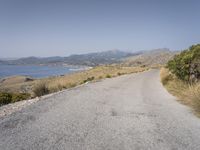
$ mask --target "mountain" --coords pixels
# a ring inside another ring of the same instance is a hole
[[[46,64],[55,63],[63,61],[63,57],[46,57],[42,58],[38,57],[27,57],[25,58],[21,58],[16,60],[6,61],[10,64],[19,65],[34,64],[39,64],[37,65],[42,64]]]
[[[163,48],[165,49],[156,49],[148,51],[140,51],[133,53],[126,52],[118,50],[112,50],[100,52],[92,53],[85,54],[73,55],[66,57],[61,57],[57,56],[53,57],[30,57],[22,58],[14,60],[0,60],[0,64],[24,65],[72,65],[89,66],[106,65],[104,64],[120,63],[121,65],[128,66],[143,66],[143,65],[147,66],[158,65],[162,65],[164,64],[174,56],[177,52],[171,51],[169,49]]]
[[[119,62],[120,59],[130,56],[134,55],[134,54],[121,51],[117,50],[109,50],[111,51],[107,51],[96,53],[92,53],[80,55],[72,55],[68,57],[65,58],[64,62],[68,64],[75,65],[81,65],[94,66],[98,65],[107,64],[115,63]]]
[[[64,65],[62,64],[71,65],[78,65],[93,66],[105,64],[115,63],[119,62],[120,59],[131,56],[135,55],[137,54],[125,52],[118,50],[110,50],[108,51],[100,52],[84,54],[76,55],[72,55],[68,57],[58,57],[60,56],[52,57],[46,57],[42,58],[38,57],[30,57],[22,58],[15,60],[1,61],[0,64],[4,64],[21,65]]]
[[[162,49],[156,49],[148,51],[142,51],[141,54],[133,56],[128,57],[123,59],[122,60],[121,64],[127,66],[136,66],[140,65],[141,66],[143,65],[148,66],[161,65],[166,64],[172,57],[173,59],[173,56],[179,52],[175,51],[177,52],[173,51],[169,51],[171,50],[164,48]]]

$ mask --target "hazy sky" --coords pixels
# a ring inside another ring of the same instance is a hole
[[[66,56],[73,53],[83,53],[115,49],[134,51],[166,47],[174,50],[186,48],[192,44],[200,42],[200,0],[0,0],[0,57],[13,57],[36,56]]]

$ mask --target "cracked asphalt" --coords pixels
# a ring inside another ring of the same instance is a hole
[[[52,95],[26,107],[10,115],[6,116],[0,118],[0,150],[87,150],[180,150],[200,150],[200,119],[194,116],[189,108],[179,103],[165,90],[160,82],[159,74],[159,70],[151,70],[146,72],[134,74],[126,75],[93,83],[88,84]]]

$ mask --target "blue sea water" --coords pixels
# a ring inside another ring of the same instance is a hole
[[[75,67],[57,66],[46,66],[28,65],[0,65],[0,78],[3,77],[18,75],[29,76],[36,78],[41,78],[45,77],[61,75],[71,73],[79,70],[83,70],[85,68]]]

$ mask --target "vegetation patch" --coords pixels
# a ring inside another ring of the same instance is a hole
[[[198,82],[200,78],[200,44],[198,44],[190,47],[189,49],[185,50],[178,55],[175,56],[174,59],[170,60],[167,65],[167,68],[180,79],[187,82],[191,83],[196,82]]]
[[[28,93],[13,93],[1,92],[0,95],[0,106],[7,104],[12,103],[19,101],[28,99],[28,97],[29,99],[31,95]]]
[[[191,84],[185,81],[181,80],[178,78],[173,74],[166,68],[162,68],[160,73],[161,79],[161,81],[166,88],[169,92],[170,93],[178,98],[178,101],[184,104],[188,105],[194,109],[199,115],[200,113],[200,82]]]
[[[29,99],[31,96],[29,93],[11,93],[12,95],[12,103],[23,100]]]
[[[42,81],[37,84],[35,86],[33,90],[33,92],[35,96],[40,96],[38,97],[45,95],[45,94],[49,94],[49,88],[47,87],[47,83],[43,81]]]
[[[198,44],[192,46],[188,49],[175,56],[173,59],[168,62],[166,67],[161,69],[160,75],[161,77],[161,81],[166,88],[170,93],[178,98],[178,100],[184,104],[188,105],[193,108],[198,115],[199,117],[200,115],[200,44]]]
[[[93,76],[91,77],[89,77],[85,80],[82,82],[85,83],[91,81],[92,81],[96,78]]]
[[[195,111],[200,117],[200,44],[198,44],[190,47],[189,49],[185,50],[178,55],[175,56],[174,59],[170,60],[167,64],[166,68],[162,68],[160,73],[161,79],[161,81],[168,91],[173,95],[177,97],[179,101],[192,107]]]
[[[0,93],[0,105],[4,105],[12,102],[12,95],[9,93]]]
[[[107,78],[111,78],[111,75],[107,74],[106,77]]]

